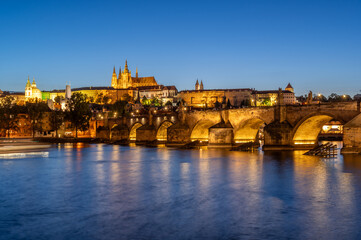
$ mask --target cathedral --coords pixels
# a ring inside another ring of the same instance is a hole
[[[114,66],[111,82],[111,86],[115,89],[121,89],[136,88],[141,87],[156,86],[158,85],[154,77],[138,77],[138,71],[136,68],[136,72],[135,77],[131,77],[131,72],[128,68],[127,61],[125,63],[124,72],[123,70],[122,72],[120,67],[118,77],[115,71],[115,67]]]

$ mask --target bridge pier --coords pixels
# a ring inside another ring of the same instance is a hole
[[[125,125],[119,125],[111,129],[110,140],[113,141],[125,141],[129,140],[129,136],[130,132],[128,127]]]
[[[360,153],[361,151],[361,114],[360,114],[344,125],[343,144],[343,148],[341,152],[344,154],[353,153]]]
[[[229,122],[225,123],[222,118],[221,122],[209,128],[209,134],[208,147],[212,148],[219,147],[232,147],[234,136],[233,130],[233,126]]]
[[[264,144],[263,149],[266,150],[289,150],[293,149],[292,144],[292,126],[286,121],[282,122],[276,121],[269,124],[264,127]]]
[[[157,130],[155,126],[153,125],[144,125],[136,129],[136,143],[142,143],[151,142],[156,140]]]
[[[177,123],[171,126],[167,129],[167,145],[179,145],[190,142],[191,128],[190,130],[189,126],[181,122],[177,122]]]

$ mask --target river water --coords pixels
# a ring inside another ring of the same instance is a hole
[[[116,146],[101,144],[87,145],[81,144],[57,145],[39,154],[3,157],[0,161],[0,239],[361,239],[361,156],[349,156],[330,159],[302,155],[302,151],[288,152],[258,152],[250,153],[219,150],[179,150],[168,148],[153,148]]]

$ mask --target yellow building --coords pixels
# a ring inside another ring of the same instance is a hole
[[[227,103],[229,99],[229,101],[232,106],[237,106],[245,105],[245,103],[250,101],[252,96],[252,89],[204,89],[202,80],[200,85],[197,79],[195,86],[195,90],[185,90],[180,92],[179,97],[181,99],[185,102],[187,106],[202,108],[210,108],[215,107],[216,102],[222,103],[224,97]]]
[[[29,76],[28,78],[25,89],[25,99],[26,101],[35,100],[41,100],[42,98],[42,93],[37,87],[35,82],[35,78],[33,78],[33,81],[31,85],[30,83]]]
[[[119,75],[117,76],[115,71],[115,67],[114,66],[113,73],[111,82],[111,86],[115,89],[122,89],[133,88],[151,86],[156,86],[158,85],[154,77],[138,77],[138,71],[136,68],[136,76],[134,77],[131,76],[131,72],[128,68],[127,62],[126,60],[124,71],[121,71],[121,69],[119,69]]]

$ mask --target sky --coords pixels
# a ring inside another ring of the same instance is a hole
[[[0,90],[24,91],[27,77],[35,78],[38,88],[42,90],[64,89],[67,82],[73,87],[98,86],[110,86],[113,67],[123,67],[126,59],[133,74],[138,66],[139,76],[154,76],[159,84],[176,85],[178,90],[193,89],[196,79],[203,80],[205,89],[226,88],[254,88],[258,90],[285,88],[289,81],[293,86],[297,95],[303,95],[311,91],[328,95],[332,93],[355,95],[361,91],[361,0],[291,0],[185,1],[141,1],[135,0],[119,1],[103,1],[60,0],[33,1],[0,0]]]

